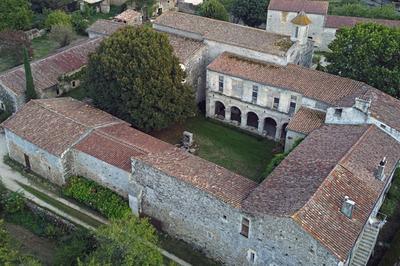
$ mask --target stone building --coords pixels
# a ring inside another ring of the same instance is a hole
[[[296,26],[291,21],[302,11],[306,13],[311,22],[308,37],[314,41],[316,47],[321,50],[327,50],[329,45],[335,38],[336,31],[341,28],[346,27],[352,27],[358,23],[362,23],[371,22],[391,27],[400,27],[400,21],[380,19],[375,19],[356,17],[338,16],[328,15],[329,1],[297,0],[271,0],[268,7],[267,24],[266,29],[267,31],[288,36],[291,36]]]
[[[230,52],[238,55],[271,63],[282,65],[286,65],[290,63],[307,66],[310,66],[313,52],[313,45],[312,41],[307,40],[307,36],[298,36],[292,39],[284,36],[267,32],[263,30],[253,28],[231,23],[179,12],[167,12],[156,19],[153,26],[156,30],[169,33],[196,40],[201,41],[207,46],[206,62],[209,63],[224,52]]]
[[[128,25],[126,24],[121,22],[103,19],[99,19],[86,29],[86,31],[88,34],[89,38],[106,37],[111,35],[111,34],[124,27]]]
[[[133,212],[143,216],[150,216],[164,231],[189,243],[205,252],[208,256],[230,265],[365,265],[373,249],[379,230],[383,224],[378,213],[400,158],[400,143],[381,127],[374,124],[326,124],[312,131],[260,185],[252,181],[134,129],[128,124],[103,112],[71,98],[32,100],[3,124],[10,156],[27,167],[60,185],[71,175],[84,175],[116,191],[128,199]],[[393,111],[393,118],[400,110],[398,101],[388,96],[384,100],[388,105],[379,107],[376,112]],[[385,118],[388,124],[397,123],[390,118]],[[373,105],[371,100],[371,114],[375,113]]]
[[[119,22],[121,22],[131,26],[137,25],[141,25],[142,23],[142,14],[132,9],[128,9],[126,10],[114,17],[114,21]]]
[[[69,91],[78,87],[80,83],[80,78],[79,71],[86,65],[88,58],[88,54],[94,51],[101,41],[101,38],[95,38],[64,49],[47,57],[31,62],[32,74],[36,92],[40,98],[50,98],[59,96]],[[14,111],[18,110],[25,102],[25,92],[26,88],[25,73],[23,65],[0,74],[0,107],[4,108],[7,107]]]

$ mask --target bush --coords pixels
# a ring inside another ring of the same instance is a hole
[[[72,21],[72,25],[74,29],[77,33],[82,35],[86,35],[86,30],[88,26],[88,20],[83,17],[80,12],[74,12],[71,17]]]
[[[387,194],[384,202],[381,207],[380,212],[387,215],[390,218],[395,212],[397,207],[400,203],[400,169],[397,169],[394,175],[392,183],[390,188]]]
[[[60,46],[63,47],[69,45],[75,37],[75,34],[71,26],[67,25],[55,25],[51,27],[51,31],[49,35],[49,38],[59,43]]]
[[[128,204],[122,197],[118,195],[114,192],[109,189],[99,185],[95,182],[79,176],[75,176],[69,178],[64,188],[63,186],[63,194],[89,206],[104,215],[108,218],[120,218],[124,217],[127,213],[131,213],[131,210]]]
[[[72,26],[71,20],[71,16],[66,13],[65,12],[60,10],[56,10],[49,13],[45,21],[45,26],[47,29],[51,29],[53,26],[58,25]]]
[[[25,199],[21,193],[15,192],[8,192],[4,197],[2,201],[2,205],[4,206],[4,209],[6,212],[11,214],[19,212],[23,210],[25,206]]]
[[[352,4],[348,4],[332,8],[332,12],[331,13],[335,15],[348,16],[364,17],[371,18],[382,19],[386,19],[399,20],[400,16],[393,5],[385,5],[381,7],[370,7],[364,4],[358,3],[354,3]]]
[[[228,21],[229,17],[228,13],[223,5],[217,0],[205,0],[199,7],[198,12],[200,16],[226,21]]]

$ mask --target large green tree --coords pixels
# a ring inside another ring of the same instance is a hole
[[[262,23],[266,23],[267,15],[267,7],[270,0],[235,0],[232,7],[232,14],[237,18],[242,20],[246,25],[254,27],[261,25]]]
[[[31,11],[29,1],[27,0],[0,0],[0,31],[3,31],[4,29],[17,30],[24,30],[29,29],[32,23],[33,12]]]
[[[24,51],[24,65],[26,84],[26,93],[25,98],[26,96],[26,102],[27,102],[32,99],[36,99],[37,97],[36,91],[35,91],[33,78],[29,59],[29,55],[27,50],[24,46],[23,53]]]
[[[335,15],[348,16],[365,17],[370,18],[374,18],[398,20],[400,19],[400,16],[393,5],[385,5],[381,7],[371,7],[365,4],[357,3],[352,4],[348,4],[335,7],[331,8],[331,13]]]
[[[229,16],[228,13],[223,5],[217,0],[206,0],[199,6],[198,13],[201,17],[202,16],[220,20],[227,21],[229,20]]]
[[[125,27],[103,41],[95,53],[90,56],[87,71],[87,78],[86,85],[94,102],[98,107],[119,117],[146,131],[168,127],[172,123],[183,120],[190,116],[194,115],[195,109],[194,92],[192,88],[184,82],[185,74],[180,65],[178,59],[174,54],[167,35],[160,33],[148,28],[140,27]]]
[[[45,21],[45,25],[47,29],[51,29],[53,27],[51,26],[60,25],[70,26],[72,25],[72,21],[71,16],[63,11],[59,10],[56,10],[49,13]]]
[[[130,215],[124,218],[111,221],[110,225],[106,225],[99,228],[96,232],[97,248],[87,259],[86,263],[79,263],[82,265],[124,265],[128,266],[135,265],[149,265],[163,265],[163,257],[157,248],[158,238],[154,228],[146,220],[142,220],[132,215]]]
[[[375,24],[369,23],[367,24],[359,24],[351,28],[344,28],[339,30],[336,35],[336,39],[329,45],[331,52],[327,55],[327,59],[330,64],[327,67],[327,72],[362,81],[396,97],[400,97],[400,28],[391,28]]]

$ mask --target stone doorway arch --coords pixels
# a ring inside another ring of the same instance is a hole
[[[237,107],[236,106],[232,106],[231,109],[231,121],[235,121],[238,122],[239,126],[241,123],[241,110]]]
[[[215,116],[220,119],[225,119],[225,107],[223,103],[219,101],[216,101],[215,104]]]
[[[257,114],[256,114],[253,112],[248,112],[247,115],[247,126],[252,127],[258,129],[259,118],[258,118]]]
[[[275,139],[277,127],[277,125],[276,121],[272,118],[268,117],[269,118],[265,118],[264,122],[264,126],[263,130],[264,130],[266,135],[274,139]]]

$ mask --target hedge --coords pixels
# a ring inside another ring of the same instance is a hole
[[[120,218],[124,217],[127,213],[131,213],[131,210],[127,202],[120,196],[111,190],[102,186],[91,180],[78,176],[74,176],[69,178],[65,186],[63,187],[62,191],[64,195],[72,198],[84,204],[89,206],[95,210],[99,212],[108,218]]]

